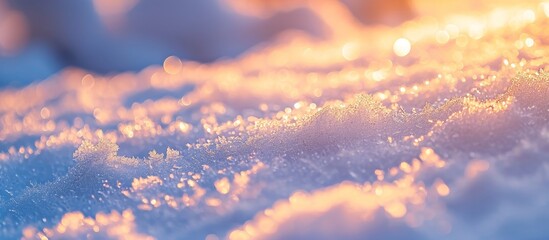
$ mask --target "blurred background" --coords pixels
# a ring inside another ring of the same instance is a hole
[[[318,0],[314,1],[300,0],[172,0],[154,1],[132,0],[58,0],[42,1],[20,0],[0,0],[0,87],[21,87],[38,80],[43,80],[67,67],[77,67],[99,74],[111,74],[127,71],[138,71],[150,65],[159,65],[169,56],[173,55],[182,59],[206,63],[221,59],[234,58],[255,46],[261,46],[287,31],[298,31],[320,40],[332,37],[334,33],[329,26],[343,20],[332,17],[327,9],[347,11],[357,24],[374,24],[395,25],[414,16],[415,10],[409,0]]]
[[[28,0],[0,0],[0,87],[21,87],[38,80],[42,80],[67,67],[78,67],[97,74],[112,74],[127,71],[138,71],[148,66],[161,64],[166,57],[174,55],[181,59],[205,63],[238,56],[253,47],[260,46],[288,31],[298,31],[320,40],[332,37],[341,33],[333,30],[352,25],[378,25],[395,26],[415,16],[438,16],[466,12],[485,11],[514,1],[510,0],[495,1],[483,0],[449,1],[411,0],[188,0],[184,1],[176,0],[149,1],[139,0],[84,0],[80,1],[66,0],[34,1]]]

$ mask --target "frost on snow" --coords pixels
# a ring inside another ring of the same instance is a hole
[[[436,24],[420,17],[395,28],[360,27],[343,36],[320,41],[295,33],[234,59],[205,64],[181,61],[181,71],[174,72],[154,65],[138,73],[99,76],[76,69],[68,69],[50,78],[25,88],[0,90],[0,239],[13,239],[335,239],[547,239],[549,235],[546,225],[549,220],[548,191],[549,177],[549,87],[547,33],[549,19],[544,4],[502,8],[495,14],[440,18]],[[394,53],[396,39],[404,39],[411,45],[405,54]],[[468,26],[483,25],[483,31],[472,31]],[[410,33],[418,28],[425,32],[420,37]]]

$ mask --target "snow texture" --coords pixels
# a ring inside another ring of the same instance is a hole
[[[299,33],[291,33],[238,58],[205,64],[176,60],[135,73],[124,73],[112,76],[95,75],[79,69],[67,69],[38,83],[17,89],[3,89],[0,95],[0,239],[337,239],[547,239],[549,166],[549,37],[549,4],[535,4],[522,7],[511,5],[491,13],[433,19],[418,17],[397,27],[362,27],[321,42]],[[395,55],[394,42],[402,38],[410,42],[411,50],[404,56]],[[470,26],[484,26],[480,31]]]

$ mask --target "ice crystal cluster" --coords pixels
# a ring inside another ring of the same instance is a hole
[[[161,66],[152,66],[140,72],[105,76],[96,75],[77,69],[69,69],[22,89],[0,90],[0,239],[438,239],[549,239],[549,205],[549,31],[549,3],[522,3],[464,16],[417,17],[396,27],[345,24],[349,29],[334,29],[338,34],[322,42],[299,33],[292,33],[234,59],[201,64],[171,57]]]

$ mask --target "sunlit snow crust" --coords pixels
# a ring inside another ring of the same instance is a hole
[[[499,9],[484,15],[438,19],[419,17],[398,27],[367,27],[321,42],[297,33],[291,33],[266,47],[252,51],[237,59],[203,65],[171,58],[161,67],[150,67],[139,73],[125,73],[110,77],[93,75],[77,69],[68,69],[51,78],[25,88],[0,91],[0,238],[49,239],[105,238],[124,239],[429,239],[544,239],[549,237],[549,212],[547,186],[549,182],[549,76],[546,64],[549,60],[548,7],[543,4],[520,8]],[[406,39],[412,48],[401,51],[399,39]],[[470,29],[471,22],[483,29]]]

